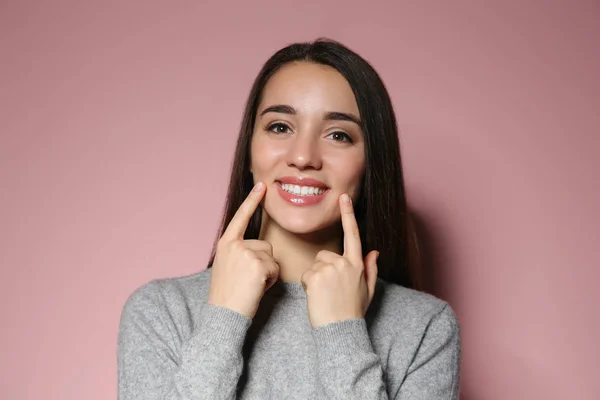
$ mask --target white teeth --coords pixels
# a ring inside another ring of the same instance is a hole
[[[298,196],[303,196],[320,195],[324,193],[325,189],[321,188],[306,186],[301,186],[297,185],[280,183],[280,185],[284,191],[291,193]]]

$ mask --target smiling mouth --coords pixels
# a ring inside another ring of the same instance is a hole
[[[283,191],[295,196],[319,196],[325,194],[329,190],[328,188],[309,186],[290,184],[284,183],[277,181],[277,183]]]

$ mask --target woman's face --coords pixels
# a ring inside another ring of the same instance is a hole
[[[282,228],[292,233],[303,234],[320,231],[338,222],[340,217],[339,196],[346,192],[356,201],[365,167],[364,137],[360,125],[360,116],[354,95],[350,86],[343,76],[332,67],[306,62],[297,62],[285,65],[269,79],[264,89],[257,113],[251,145],[251,169],[255,182],[262,181],[268,186],[263,206],[269,217]]]

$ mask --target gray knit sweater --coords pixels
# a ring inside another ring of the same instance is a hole
[[[118,340],[118,391],[120,400],[229,399],[373,399],[458,400],[460,360],[460,334],[456,316],[448,304],[430,295],[378,280],[374,298],[364,319],[351,319],[313,328],[309,323],[305,293],[300,283],[278,282],[266,293],[253,320],[226,308],[207,304],[211,270],[207,270],[184,277],[154,280],[138,288],[128,299],[122,311]]]

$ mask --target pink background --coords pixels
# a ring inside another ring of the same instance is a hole
[[[0,264],[1,268],[0,399],[116,399],[116,341],[121,308],[132,290],[154,278],[185,275],[204,269],[222,210],[232,154],[244,100],[256,73],[273,51],[291,42],[326,36],[342,41],[372,62],[388,86],[397,111],[410,205],[419,219],[435,293],[451,302],[461,321],[463,342],[462,399],[597,399],[600,392],[599,253],[600,155],[600,6],[598,1],[512,1],[328,2],[262,1],[246,2],[89,2],[75,1],[0,3]]]

